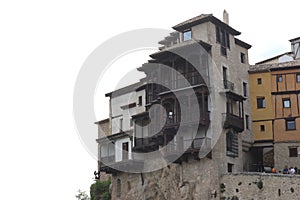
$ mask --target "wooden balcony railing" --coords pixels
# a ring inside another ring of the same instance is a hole
[[[244,129],[244,118],[242,117],[240,117],[231,113],[223,113],[223,122],[224,120],[223,125],[224,123],[223,127],[226,129],[227,128],[232,128],[236,131],[238,132],[242,132]]]

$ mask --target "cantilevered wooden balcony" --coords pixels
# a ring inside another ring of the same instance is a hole
[[[149,152],[153,151],[158,150],[159,142],[157,139],[157,137],[151,137],[147,138],[135,138],[135,144],[133,148],[133,151],[138,152]]]
[[[223,126],[225,129],[232,128],[236,131],[238,132],[242,132],[244,129],[244,118],[233,114],[231,113],[223,113]]]
[[[101,157],[100,166],[100,170],[101,172],[105,172],[108,174],[114,174],[121,171],[137,171],[135,172],[142,171],[142,170],[144,166],[144,162],[143,161],[135,160],[124,160],[116,162],[115,160],[115,156],[113,155],[114,156],[105,157]]]

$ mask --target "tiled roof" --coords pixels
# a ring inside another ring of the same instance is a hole
[[[291,55],[294,53],[292,52],[287,52],[282,54],[281,54],[267,59],[256,63],[254,64],[259,65],[264,63],[278,58],[285,55]]]
[[[300,39],[300,37],[296,37],[296,38],[291,39],[288,41],[292,42],[296,40]]]
[[[211,14],[202,14],[198,16],[197,16],[185,21],[180,23],[173,27],[176,31],[176,28],[186,25],[190,24],[194,22],[196,22],[205,18],[209,17],[210,16],[214,16]]]
[[[282,63],[268,64],[254,65],[250,66],[249,73],[263,72],[266,71],[273,71],[287,68],[300,67],[300,60],[292,60],[294,61],[284,62]]]
[[[226,30],[230,33],[234,35],[240,35],[241,33],[222,21],[215,17],[211,14],[202,14],[198,16],[197,16],[185,21],[174,26],[172,28],[176,30],[177,31],[183,31],[192,27],[199,24],[204,23],[209,21],[215,24],[220,26]]]

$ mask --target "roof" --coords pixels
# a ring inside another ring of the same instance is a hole
[[[105,119],[99,121],[93,123],[95,124],[101,124],[108,123],[109,122],[109,118]]]
[[[266,64],[254,65],[250,66],[249,73],[256,73],[261,72],[274,71],[288,69],[299,67],[298,68],[300,67],[300,60],[294,60],[292,61],[280,63],[270,64]]]
[[[235,40],[235,44],[236,44],[247,49],[250,49],[252,46],[249,44],[245,42],[243,42],[243,41],[236,38],[234,38]]]
[[[202,14],[198,16],[197,16],[185,21],[178,24],[172,27],[174,29],[178,31],[183,31],[197,25],[207,22],[211,22],[222,27],[228,31],[230,33],[234,35],[240,35],[241,33],[222,21],[215,17],[211,14]]]
[[[127,93],[132,92],[134,91],[142,85],[142,82],[140,81],[136,83],[130,85],[116,90],[108,93],[104,95],[106,96],[104,97],[113,97],[111,96],[115,97],[120,96]]]
[[[264,63],[278,58],[285,55],[289,55],[293,53],[294,52],[285,52],[285,53],[272,57],[262,61],[255,63],[257,65],[263,64]]]
[[[300,38],[300,37],[296,37],[296,38],[291,39],[288,41],[292,42],[296,40],[299,40]]]

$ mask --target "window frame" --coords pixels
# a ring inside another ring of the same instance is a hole
[[[260,126],[260,132],[265,132],[265,125],[263,124],[261,125]]]
[[[262,78],[257,78],[257,84],[260,85],[262,84]]]
[[[288,147],[289,149],[289,157],[298,157],[298,148],[296,147]]]
[[[242,63],[246,63],[246,54],[242,52],[240,52],[240,62]]]
[[[296,82],[299,83],[300,83],[300,73],[296,74]]]
[[[182,41],[187,41],[192,40],[192,31],[193,30],[189,29],[182,32]],[[190,33],[190,38],[186,38],[185,35],[186,33]]]
[[[245,82],[243,82],[243,93],[244,97],[247,97],[248,95],[247,87],[247,83]]]
[[[286,127],[286,131],[290,131],[298,129],[296,127],[296,120],[294,119],[286,119],[285,122]],[[289,122],[293,122],[294,126],[293,124],[293,127],[289,127],[288,123],[289,125]]]
[[[257,109],[265,109],[266,107],[266,102],[265,97],[258,97],[256,98],[257,102]]]
[[[291,108],[291,103],[290,98],[284,98],[286,99],[282,99],[282,100],[283,106],[282,104],[283,108]],[[285,102],[288,102],[288,105],[286,106]]]
[[[280,83],[278,82],[282,83],[283,81],[283,76],[281,75],[277,75],[277,83]]]

